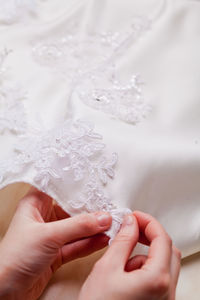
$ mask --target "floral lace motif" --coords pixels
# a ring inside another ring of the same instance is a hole
[[[114,232],[116,233],[119,228],[120,224],[125,213],[130,211],[126,209],[119,209],[114,205],[109,197],[105,194],[104,189],[110,179],[114,178],[114,167],[117,161],[117,156],[114,152],[110,158],[105,158],[103,150],[105,146],[101,141],[102,137],[98,134],[94,132],[92,125],[79,120],[77,121],[68,120],[61,124],[57,127],[50,130],[32,129],[32,132],[27,135],[21,136],[18,144],[14,146],[15,153],[11,160],[0,162],[0,183],[5,180],[7,176],[24,172],[27,168],[32,167],[34,170],[33,182],[43,191],[47,193],[50,185],[63,190],[63,196],[67,199],[66,206],[72,213],[76,213],[84,211],[88,212],[100,210],[109,212],[113,215],[114,221]],[[67,195],[68,191],[63,188],[67,182],[73,191],[72,196]]]
[[[53,188],[58,201],[62,199],[66,199],[62,205],[67,211],[73,214],[79,213],[83,211],[89,212],[101,210],[110,212],[113,218],[113,225],[107,233],[112,239],[117,232],[125,214],[131,211],[124,208],[117,208],[112,202],[110,198],[105,192],[105,187],[110,179],[114,178],[114,167],[117,161],[117,156],[114,152],[109,159],[104,156],[104,149],[105,145],[101,142],[102,137],[93,131],[93,125],[79,120],[75,122],[71,120],[64,121],[54,128],[50,129],[45,129],[43,125],[35,123],[32,127],[27,128],[27,124],[23,98],[25,97],[21,90],[8,85],[4,81],[4,75],[6,71],[5,64],[5,60],[10,51],[5,50],[0,53],[0,105],[2,106],[0,112],[0,134],[7,130],[18,135],[19,142],[14,146],[14,152],[12,156],[0,162],[0,186],[3,186],[5,182],[9,183],[11,178],[24,179],[24,174],[31,172],[27,177],[27,181],[36,186],[44,192],[49,193],[49,189]],[[69,193],[65,187],[66,183],[74,191]]]
[[[105,32],[99,33],[93,32],[86,35],[82,35],[78,33],[77,25],[73,24],[70,29],[70,33],[66,33],[59,37],[49,39],[40,43],[36,43],[33,47],[33,56],[36,61],[42,65],[55,69],[58,72],[68,78],[76,82],[83,79],[88,75],[90,77],[96,70],[107,67],[107,63],[111,61],[111,66],[113,63],[113,55],[116,59],[116,55],[124,52],[129,44],[134,42],[150,27],[150,21],[144,17],[135,17],[130,28],[126,31],[120,32]]]
[[[11,51],[4,49],[0,54],[0,133],[2,133],[6,130],[9,130],[10,132],[17,133],[21,134],[21,133],[25,132],[26,126],[26,120],[25,113],[24,104],[22,100],[26,97],[25,94],[19,86],[15,85],[11,85],[11,86],[4,82],[4,75],[6,71],[4,64],[6,58]]]
[[[15,150],[18,154],[16,165],[33,163],[35,168],[37,171],[37,176],[33,179],[37,182],[39,182],[43,191],[47,193],[48,184],[51,178],[57,179],[61,179],[65,177],[64,173],[71,173],[73,179],[76,181],[82,180],[87,172],[87,177],[94,179],[97,174],[100,180],[103,184],[106,184],[108,177],[113,178],[114,174],[113,168],[116,162],[116,154],[113,154],[111,162],[106,162],[106,158],[102,158],[98,163],[93,161],[102,150],[105,145],[97,141],[103,137],[94,132],[92,126],[86,123],[79,121],[74,122],[70,121],[66,121],[58,127],[48,130],[43,131],[38,129],[32,130],[32,134],[21,138],[19,144],[15,146]],[[61,168],[57,168],[57,164],[62,166]],[[56,160],[60,160],[58,164],[56,162]]]
[[[0,117],[0,132],[7,130],[19,134],[19,141],[14,147],[13,156],[6,160],[0,162],[0,186],[5,182],[10,182],[10,178],[25,179],[46,193],[53,191],[65,210],[72,214],[76,214],[84,211],[89,212],[101,210],[110,212],[113,218],[113,225],[107,235],[114,237],[117,232],[125,214],[130,213],[129,209],[116,207],[106,192],[106,187],[110,179],[114,178],[114,168],[117,161],[117,156],[115,152],[109,157],[105,156],[104,145],[101,141],[102,137],[94,132],[92,124],[81,121],[66,120],[51,129],[42,128],[41,123],[36,126],[27,128],[23,101],[24,95],[20,90],[4,83],[3,73],[5,72],[4,63],[7,53],[3,52],[0,56],[0,103],[2,107]],[[142,83],[138,76],[134,75],[126,85],[118,79],[116,64],[117,57],[124,53],[128,46],[138,39],[148,26],[144,19],[138,18],[129,30],[123,33],[116,33],[106,32],[98,34],[92,33],[80,38],[76,30],[52,41],[37,44],[33,49],[33,54],[36,61],[57,71],[71,84],[72,90],[77,92],[80,99],[86,104],[127,122],[135,124],[148,114],[150,108],[144,99],[142,91]]]
[[[24,17],[30,13],[35,11],[35,0],[0,0],[0,23],[9,24],[11,24],[20,21],[22,17]]]
[[[147,18],[141,17],[134,17],[131,28],[123,33],[119,32],[115,32],[91,33],[83,37],[78,34],[73,28],[74,34],[66,34],[61,37],[37,44],[33,48],[33,55],[36,61],[40,64],[51,68],[63,76],[71,83],[73,90],[82,91],[78,93],[82,101],[86,104],[94,108],[114,116],[124,121],[135,124],[143,119],[151,110],[151,106],[147,104],[142,92],[142,86],[138,76],[134,74],[127,85],[121,84],[117,78],[117,74],[115,65],[116,58],[126,50],[128,46],[137,40],[150,26],[150,22]]]
[[[142,82],[139,76],[132,76],[130,82],[126,85],[123,84],[113,76],[110,79],[110,83],[105,82],[103,75],[99,77],[93,78],[89,81],[85,81],[83,85],[79,87],[79,95],[83,102],[92,107],[96,109],[112,115],[128,123],[136,124],[146,117],[152,109],[151,105],[150,105],[145,101],[142,90]]]

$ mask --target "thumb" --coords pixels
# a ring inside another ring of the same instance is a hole
[[[65,244],[76,240],[95,235],[96,234],[101,233],[107,230],[111,226],[112,220],[111,216],[106,212],[98,212],[94,213],[80,214],[69,218],[47,223],[45,224],[46,228],[46,233],[49,241],[54,243],[59,247]]]
[[[132,215],[126,215],[123,222],[122,226],[119,232],[113,241],[111,245],[105,254],[106,260],[111,262],[116,265],[123,265],[123,269],[124,268],[132,252],[138,241],[139,237],[139,229],[138,225],[137,220],[134,215],[130,214]]]

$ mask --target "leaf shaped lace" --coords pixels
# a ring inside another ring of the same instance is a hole
[[[105,147],[101,140],[102,136],[95,132],[92,124],[78,120],[68,119],[49,129],[45,128],[40,124],[27,126],[25,106],[25,93],[14,84],[8,85],[4,79],[5,67],[5,59],[8,54],[5,50],[0,56],[0,132],[8,131],[18,135],[19,141],[13,148],[13,154],[5,160],[0,161],[0,187],[13,182],[22,181],[35,185],[39,189],[53,196],[63,208],[72,215],[82,212],[89,212],[101,210],[110,212],[113,218],[113,225],[107,234],[113,238],[119,229],[125,214],[130,213],[129,209],[116,207],[108,194],[107,186],[114,177],[114,169],[117,162],[117,153],[107,154]],[[130,28],[124,32],[112,32],[94,33],[81,37],[76,30],[70,34],[66,34],[61,37],[34,46],[33,53],[35,60],[41,64],[49,67],[60,74],[71,84],[72,90],[77,92],[80,99],[89,106],[102,111],[129,123],[135,124],[144,118],[150,110],[142,91],[142,83],[138,75],[133,75],[128,83],[122,83],[119,79],[116,70],[116,58],[122,54],[132,42],[136,41],[148,27],[148,23],[142,18],[136,18]]]
[[[13,174],[19,175],[26,172],[31,166],[33,171],[32,180],[32,184],[36,186],[41,190],[47,193],[49,192],[49,187],[53,186],[54,191],[58,199],[66,199],[63,205],[66,210],[72,214],[83,212],[93,212],[98,210],[110,212],[113,217],[113,225],[110,232],[110,236],[115,235],[118,230],[124,215],[130,211],[124,208],[120,209],[113,204],[110,198],[105,192],[105,187],[110,179],[114,179],[114,168],[117,161],[117,153],[112,153],[111,157],[105,157],[104,150],[105,145],[101,141],[102,137],[94,131],[93,126],[89,123],[84,122],[80,120],[75,121],[67,120],[62,123],[58,126],[52,129],[44,130],[33,128],[29,134],[20,137],[19,142],[14,147],[15,152],[11,158],[6,161],[0,162],[0,183],[6,181]],[[67,183],[70,187],[71,193],[64,188]]]

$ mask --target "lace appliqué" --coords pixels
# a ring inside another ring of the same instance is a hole
[[[81,121],[74,121],[70,120],[53,129],[44,131],[32,128],[32,132],[27,135],[21,136],[18,144],[14,146],[15,153],[11,160],[0,162],[0,183],[5,180],[9,174],[16,174],[24,172],[30,167],[34,169],[33,183],[43,191],[48,194],[49,186],[53,186],[58,196],[62,189],[62,196],[65,200],[66,210],[73,214],[85,211],[90,212],[100,210],[110,212],[113,216],[114,224],[112,228],[112,235],[117,232],[124,216],[130,210],[117,208],[105,192],[105,187],[110,179],[114,178],[114,167],[117,161],[117,156],[114,152],[110,158],[105,157],[103,150],[105,146],[101,141],[101,135],[95,133],[91,124]],[[72,192],[70,196],[65,188],[66,183]]]
[[[89,212],[101,210],[110,212],[113,218],[113,225],[107,233],[112,239],[118,231],[124,215],[130,212],[127,208],[118,208],[112,203],[111,199],[105,191],[108,180],[114,178],[114,168],[117,161],[117,156],[115,152],[108,159],[104,154],[104,149],[105,145],[101,142],[101,135],[95,133],[91,124],[80,121],[73,122],[72,120],[64,121],[58,126],[52,129],[46,130],[41,123],[32,125],[32,127],[27,128],[27,124],[24,103],[23,99],[24,95],[19,89],[7,85],[4,81],[4,74],[8,71],[5,67],[5,60],[10,51],[5,50],[0,53],[0,103],[1,107],[0,116],[0,132],[2,133],[7,130],[18,135],[19,142],[14,146],[14,155],[0,162],[0,185],[3,186],[5,182],[11,183],[10,179],[15,178],[27,181],[46,193],[53,189],[57,197],[56,200],[60,203],[64,209],[73,215],[84,211]],[[66,184],[68,185],[73,192],[66,191]],[[23,175],[30,171],[31,175]]]
[[[76,82],[85,78],[85,76],[91,76],[95,71],[106,67],[108,63],[112,65],[113,63],[113,58],[122,53],[126,50],[128,45],[134,43],[143,33],[149,29],[150,25],[149,19],[142,17],[135,17],[130,28],[122,32],[109,32],[107,31],[99,33],[94,32],[82,35],[78,31],[78,25],[76,24],[71,25],[70,33],[64,33],[62,36],[54,38],[50,38],[34,45],[32,50],[35,61],[44,66],[50,67],[60,74],[64,75],[67,78]]]
[[[0,0],[0,23],[9,24],[11,24],[20,21],[21,19],[27,15],[32,12],[35,12],[35,0]]]
[[[19,86],[15,85],[8,85],[4,80],[4,75],[7,70],[4,65],[5,65],[5,60],[8,55],[11,51],[6,50],[0,51],[0,133],[2,133],[6,130],[16,134],[16,133],[20,134],[25,132],[26,126],[26,121],[24,105],[23,101],[26,97],[25,93]]]
[[[109,84],[105,81],[103,74],[98,78],[94,78],[89,81],[85,81],[84,85],[80,86],[78,93],[83,102],[92,107],[98,110],[100,110],[117,118],[128,123],[134,124],[134,125],[143,120],[149,113],[152,109],[151,105],[147,103],[143,95],[142,86],[143,82],[141,81],[139,76],[132,76],[129,83],[125,85],[115,78],[111,77]]]
[[[118,78],[115,65],[116,58],[120,55],[124,53],[128,46],[137,40],[150,26],[150,21],[144,17],[135,17],[130,28],[124,32],[114,32],[92,33],[85,36],[79,36],[75,29],[73,34],[66,34],[59,38],[53,39],[50,41],[39,43],[33,47],[33,55],[36,61],[40,64],[51,68],[63,76],[71,83],[73,90],[77,90],[81,100],[86,104],[96,109],[100,110],[124,121],[130,123],[135,124],[139,122],[148,115],[152,108],[147,102],[143,94],[141,82],[138,75],[133,75],[128,84],[121,84]]]

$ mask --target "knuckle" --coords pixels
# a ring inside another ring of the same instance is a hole
[[[164,274],[159,274],[151,278],[150,291],[151,293],[161,297],[162,296],[166,295],[168,293],[170,286],[170,274],[168,273],[162,273]]]
[[[26,203],[27,199],[28,198],[24,197],[21,199],[20,200],[17,204],[17,207],[15,208],[19,209],[23,208],[23,207]]]
[[[48,245],[48,247],[54,249],[52,248],[57,248],[62,246],[63,244],[63,238],[58,235],[56,229],[51,222],[49,223],[42,223],[41,227],[40,228],[40,232],[39,230],[36,232],[39,232],[41,244],[42,242],[44,245]]]
[[[53,238],[56,234],[55,235],[55,230],[51,223],[41,223],[41,227],[42,226],[38,232],[42,233],[43,231],[43,236],[46,241],[52,240]]]
[[[25,208],[23,207],[27,207],[27,204],[31,204],[32,205],[36,202],[37,198],[37,195],[33,193],[34,194],[26,195],[22,198],[20,200],[17,205],[17,211],[18,209],[20,210]]]
[[[170,282],[170,276],[167,272],[166,274],[164,274],[159,277],[157,285],[158,285],[158,291],[162,292],[160,293],[165,293],[169,290]]]
[[[119,235],[115,238],[115,239],[113,243],[129,243],[131,239],[131,236],[127,234],[123,234],[123,233]]]

